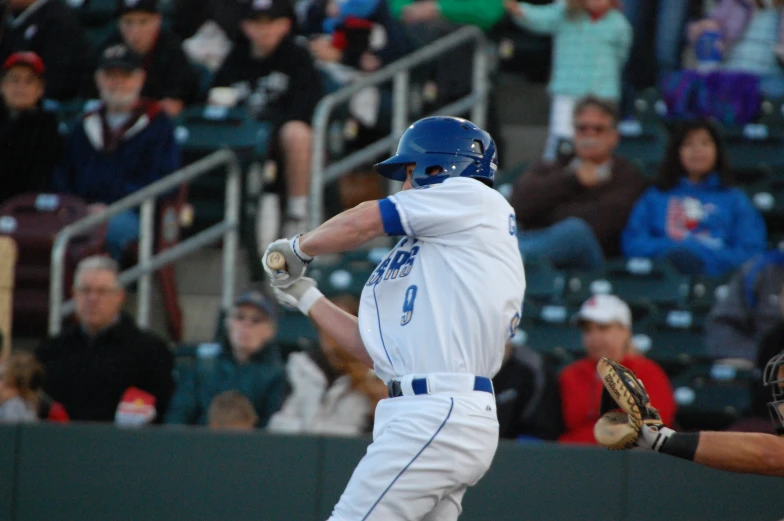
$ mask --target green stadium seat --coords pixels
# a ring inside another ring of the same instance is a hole
[[[693,366],[679,375],[673,378],[671,382],[678,407],[677,420],[681,427],[685,429],[719,430],[727,427],[749,411],[751,406],[749,382],[752,373],[739,371],[732,367],[718,364],[707,363]]]
[[[584,350],[582,346],[581,333],[578,327],[570,323],[570,318],[577,312],[577,308],[558,304],[539,304],[526,300],[523,307],[523,313],[519,328],[523,333],[523,341],[525,345],[546,356],[558,366],[562,366],[584,355]]]
[[[557,270],[549,260],[549,259],[543,256],[526,256],[524,261],[526,282],[526,288],[525,295],[527,299],[539,302],[547,302],[556,303],[562,300],[566,276],[562,271]]]
[[[365,261],[347,261],[335,265],[325,266],[312,266],[308,271],[308,275],[312,277],[318,281],[320,290],[327,296],[333,296],[341,294],[350,294],[356,297],[360,296],[366,284],[376,267],[376,263]]]
[[[609,261],[606,267],[607,277],[612,292],[630,304],[637,302],[672,306],[682,304],[687,298],[689,289],[688,278],[682,275],[673,267],[669,261],[640,258],[629,258]]]
[[[697,313],[708,313],[717,300],[725,299],[729,290],[728,285],[733,273],[729,273],[721,277],[698,276],[693,277],[690,283],[689,295],[687,304],[688,308]]]
[[[291,352],[306,350],[310,348],[318,342],[318,335],[315,327],[310,319],[297,310],[293,310],[281,309],[278,318],[278,330],[275,341],[280,347],[284,359],[287,359]]]
[[[706,315],[681,308],[664,308],[645,319],[639,321],[634,324],[635,340],[635,345],[641,353],[662,365],[671,375],[696,362],[710,360],[711,356],[704,342],[704,330]]]

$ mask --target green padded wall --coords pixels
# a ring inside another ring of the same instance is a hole
[[[161,520],[172,521],[257,520],[273,521],[314,520],[318,482],[316,469],[319,456],[319,440],[315,438],[265,436],[254,433],[215,434],[203,428],[154,428],[142,431],[117,429],[111,426],[72,426],[68,428],[44,425],[33,428],[23,426],[17,492],[17,521],[100,520],[124,521]]]
[[[780,478],[735,474],[708,468],[675,458],[635,451],[629,454],[629,469],[627,490],[628,500],[627,519],[637,521],[690,521],[699,520],[722,521],[773,521],[784,519],[784,478]]]
[[[323,438],[323,451],[322,484],[318,519],[325,520],[331,515],[333,509],[350,478],[356,465],[364,455],[369,444],[372,440],[368,437],[358,439],[336,438]]]
[[[519,444],[502,441],[489,471],[476,487],[468,490],[463,502],[464,511],[460,521],[516,521],[583,520],[590,519],[589,513],[601,512],[602,516],[595,519],[614,520],[623,520],[624,505],[621,492],[625,483],[625,462],[623,453],[594,448],[565,447],[552,444]]]
[[[17,435],[17,427],[9,425],[0,425],[0,521],[10,521],[12,517],[14,490],[15,466]]]

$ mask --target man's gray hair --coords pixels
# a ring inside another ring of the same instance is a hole
[[[119,263],[110,257],[99,255],[93,255],[85,258],[78,263],[76,269],[74,279],[74,286],[78,286],[83,273],[90,271],[108,271],[114,274],[116,280],[118,279],[120,271]],[[119,286],[118,281],[115,285]]]
[[[602,112],[613,120],[613,127],[620,121],[618,106],[614,101],[592,95],[587,95],[577,100],[573,110],[573,118],[576,119],[582,112],[588,108],[594,108]]]

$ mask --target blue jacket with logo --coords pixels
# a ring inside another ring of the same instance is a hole
[[[664,256],[676,249],[683,248],[697,255],[704,263],[706,275],[717,276],[736,268],[751,257],[764,251],[766,246],[766,228],[762,217],[744,193],[738,189],[720,185],[718,174],[712,174],[697,184],[684,177],[673,189],[663,191],[656,187],[649,188],[635,204],[621,238],[623,254],[627,257],[645,257],[654,258]]]

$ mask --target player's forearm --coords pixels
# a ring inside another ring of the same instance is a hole
[[[385,235],[379,206],[377,201],[368,201],[341,213],[299,238],[299,247],[304,253],[311,256],[316,256],[321,254],[340,253],[354,249],[377,237]]]
[[[703,465],[719,469],[735,472],[759,474],[777,476],[784,476],[784,439],[769,434],[732,432],[701,432],[698,446],[694,461]]]
[[[343,310],[325,298],[321,298],[314,303],[309,312],[309,316],[325,334],[333,339],[339,345],[364,364],[372,369],[374,364],[365,347],[359,331],[357,318]]]

